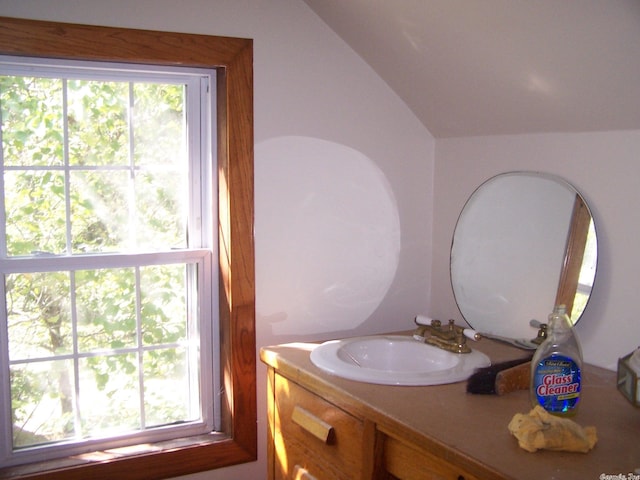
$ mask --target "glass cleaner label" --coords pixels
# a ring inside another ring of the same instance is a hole
[[[579,366],[569,357],[554,354],[540,360],[535,369],[534,382],[535,394],[539,404],[544,408],[551,413],[567,413],[575,409],[580,399],[581,383],[581,372]]]

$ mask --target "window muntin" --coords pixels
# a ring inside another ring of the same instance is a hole
[[[210,138],[211,73],[153,72],[116,65],[108,70],[84,63],[80,69],[46,68],[30,59],[28,64],[2,64],[0,94],[2,107],[3,177],[2,267],[4,308],[2,323],[3,364],[12,370],[3,385],[3,423],[4,464],[13,464],[47,457],[40,454],[48,449],[58,455],[208,432],[214,427],[212,364],[212,314],[216,309],[206,292],[215,291],[212,275],[214,240],[209,234],[211,221],[211,184],[200,181],[211,173]],[[19,79],[36,84],[25,96],[34,104],[21,110],[9,108],[15,91],[6,87]],[[45,435],[26,428],[14,430],[10,424],[34,425],[34,418],[58,425]],[[26,388],[31,392],[31,402],[50,409],[36,412],[20,393]],[[41,111],[40,120],[31,125],[21,120],[35,117]],[[48,344],[33,345],[39,334]]]

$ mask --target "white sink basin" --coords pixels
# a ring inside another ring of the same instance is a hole
[[[489,366],[491,360],[484,354],[474,349],[471,353],[459,354],[446,351],[431,345],[420,342],[410,336],[392,335],[377,335],[329,341],[318,346],[311,353],[311,361],[318,367],[327,372],[347,379],[377,384],[418,386],[446,384],[466,380],[478,368]]]

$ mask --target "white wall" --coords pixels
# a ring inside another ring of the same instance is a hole
[[[638,183],[640,176],[640,131],[573,134],[556,134],[482,137],[438,140],[436,146],[435,189],[431,316],[445,317],[454,311],[460,320],[451,289],[449,273],[449,252],[455,223],[467,197],[484,181],[499,173],[517,170],[541,171],[561,176],[575,187],[585,198],[592,211],[597,231],[599,255],[595,284],[591,299],[583,316],[576,328],[582,342],[584,358],[587,362],[615,370],[618,358],[634,350],[640,343],[640,325],[634,303],[640,292],[640,257],[638,251],[640,232],[640,190]]]
[[[256,177],[256,265],[258,346],[298,340],[320,339],[409,328],[416,313],[429,311],[434,145],[434,139],[384,82],[299,0],[6,0],[0,0],[0,15],[47,20],[254,38]],[[258,364],[259,462],[189,476],[193,479],[266,479],[266,407],[265,368]]]

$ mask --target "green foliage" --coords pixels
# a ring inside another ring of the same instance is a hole
[[[17,76],[0,76],[0,99],[2,122],[4,163],[8,166],[61,166],[64,162],[62,92],[63,82],[58,79],[23,77]]]
[[[183,85],[42,78],[0,75],[0,98],[7,252],[9,256],[63,255],[164,250],[186,246],[187,175]],[[89,269],[75,271],[23,273],[5,275],[10,360],[44,359],[33,363],[16,363],[11,370],[11,404],[14,426],[14,446],[21,447],[80,436],[94,436],[183,420],[189,416],[187,352],[176,345],[188,341],[185,264],[133,268]],[[71,360],[55,360],[76,351],[80,353],[78,374]],[[141,418],[139,395],[143,393],[147,418]],[[140,347],[154,347],[142,355]]]

